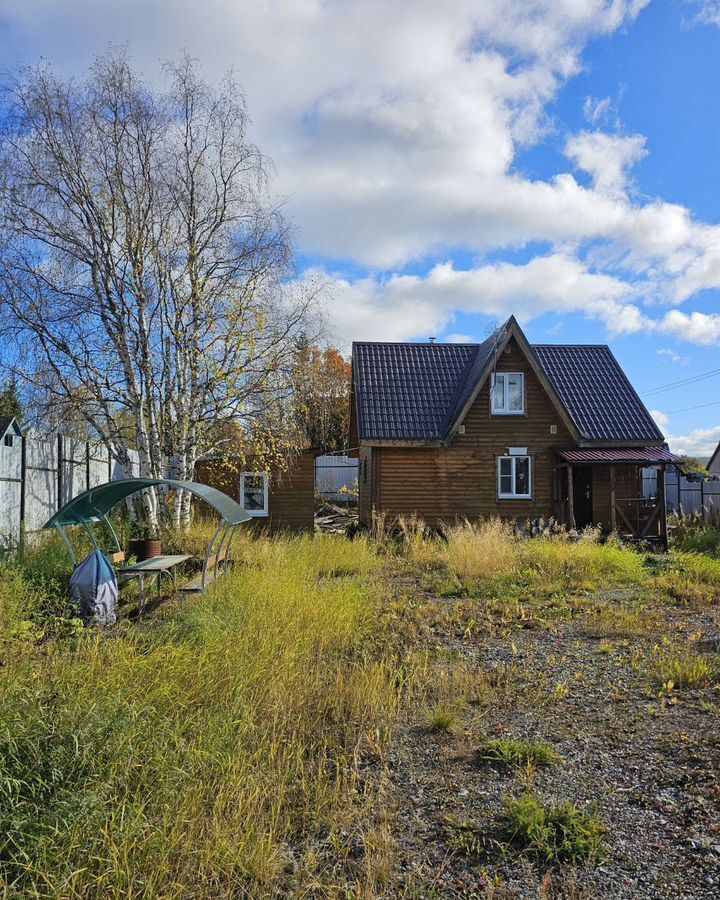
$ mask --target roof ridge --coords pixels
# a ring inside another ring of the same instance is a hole
[[[480,347],[484,342],[453,342],[443,341],[439,342],[421,341],[353,341],[352,346],[411,346],[434,347],[442,346],[447,347]]]
[[[540,348],[581,348],[606,349],[611,352],[609,344],[595,344],[573,343],[562,343],[562,344],[546,343],[542,344],[531,344],[529,345],[535,349]]]

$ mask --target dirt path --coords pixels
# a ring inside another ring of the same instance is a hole
[[[390,803],[394,806],[397,876],[388,887],[388,896],[425,897],[485,897],[720,898],[720,691],[717,686],[664,690],[657,680],[657,659],[675,647],[704,647],[720,634],[718,607],[700,610],[642,603],[637,596],[616,592],[506,607],[486,600],[442,600],[406,583],[402,590],[416,592],[414,627],[431,658],[427,674],[428,694],[401,728],[388,754]],[[555,866],[497,840],[504,799],[529,788],[545,801],[571,801],[583,810],[596,811],[606,824],[607,859],[595,867]],[[487,740],[504,737],[546,740],[563,758],[559,764],[530,771],[499,767],[482,762],[475,751]],[[470,824],[484,846],[469,853],[458,850],[449,821]],[[430,733],[425,716],[434,708],[457,711],[451,732]]]

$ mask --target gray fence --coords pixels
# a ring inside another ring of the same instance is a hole
[[[681,475],[673,468],[669,468],[666,473],[666,487],[667,507],[669,511],[676,511],[681,508],[684,513],[696,513],[708,510],[720,510],[720,479],[716,480],[696,481]]]
[[[328,454],[317,457],[315,463],[315,491],[326,499],[334,502],[347,503],[357,502],[355,492],[358,475],[358,460],[344,455],[332,455]]]
[[[22,436],[13,434],[10,443],[0,443],[0,546],[11,545],[18,542],[22,521],[26,531],[39,530],[58,508],[78,494],[98,484],[106,482],[112,478],[114,466],[104,446],[62,435],[42,436],[29,433]]]

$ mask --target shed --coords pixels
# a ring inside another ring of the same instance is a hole
[[[14,542],[19,534],[23,513],[23,449],[24,439],[22,431],[16,418],[11,416],[0,416],[0,535],[4,538],[10,536]]]
[[[315,461],[318,451],[307,449],[293,456],[286,471],[271,471],[251,460],[241,464],[238,457],[207,456],[196,463],[196,481],[213,486],[239,501],[241,507],[252,517],[247,526],[258,531],[302,533],[312,533],[314,529],[315,477]]]

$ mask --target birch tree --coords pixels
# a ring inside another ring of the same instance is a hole
[[[23,348],[24,360],[15,367],[29,381],[41,370],[56,403],[64,403],[80,414],[129,474],[131,449],[137,450],[141,476],[163,477],[166,460],[172,460],[176,477],[191,480],[198,454],[214,449],[207,443],[222,421],[248,428],[280,398],[298,332],[307,329],[316,291],[293,292],[287,287],[292,259],[289,229],[269,190],[265,160],[248,137],[248,117],[242,93],[230,76],[216,89],[201,80],[196,63],[186,57],[164,67],[164,90],[151,90],[132,69],[123,53],[99,57],[84,83],[65,81],[43,66],[23,72],[5,94],[0,149],[0,294],[6,331]],[[171,514],[176,525],[189,519],[189,496],[175,503]],[[151,491],[144,498],[149,523],[158,526],[158,500]]]

